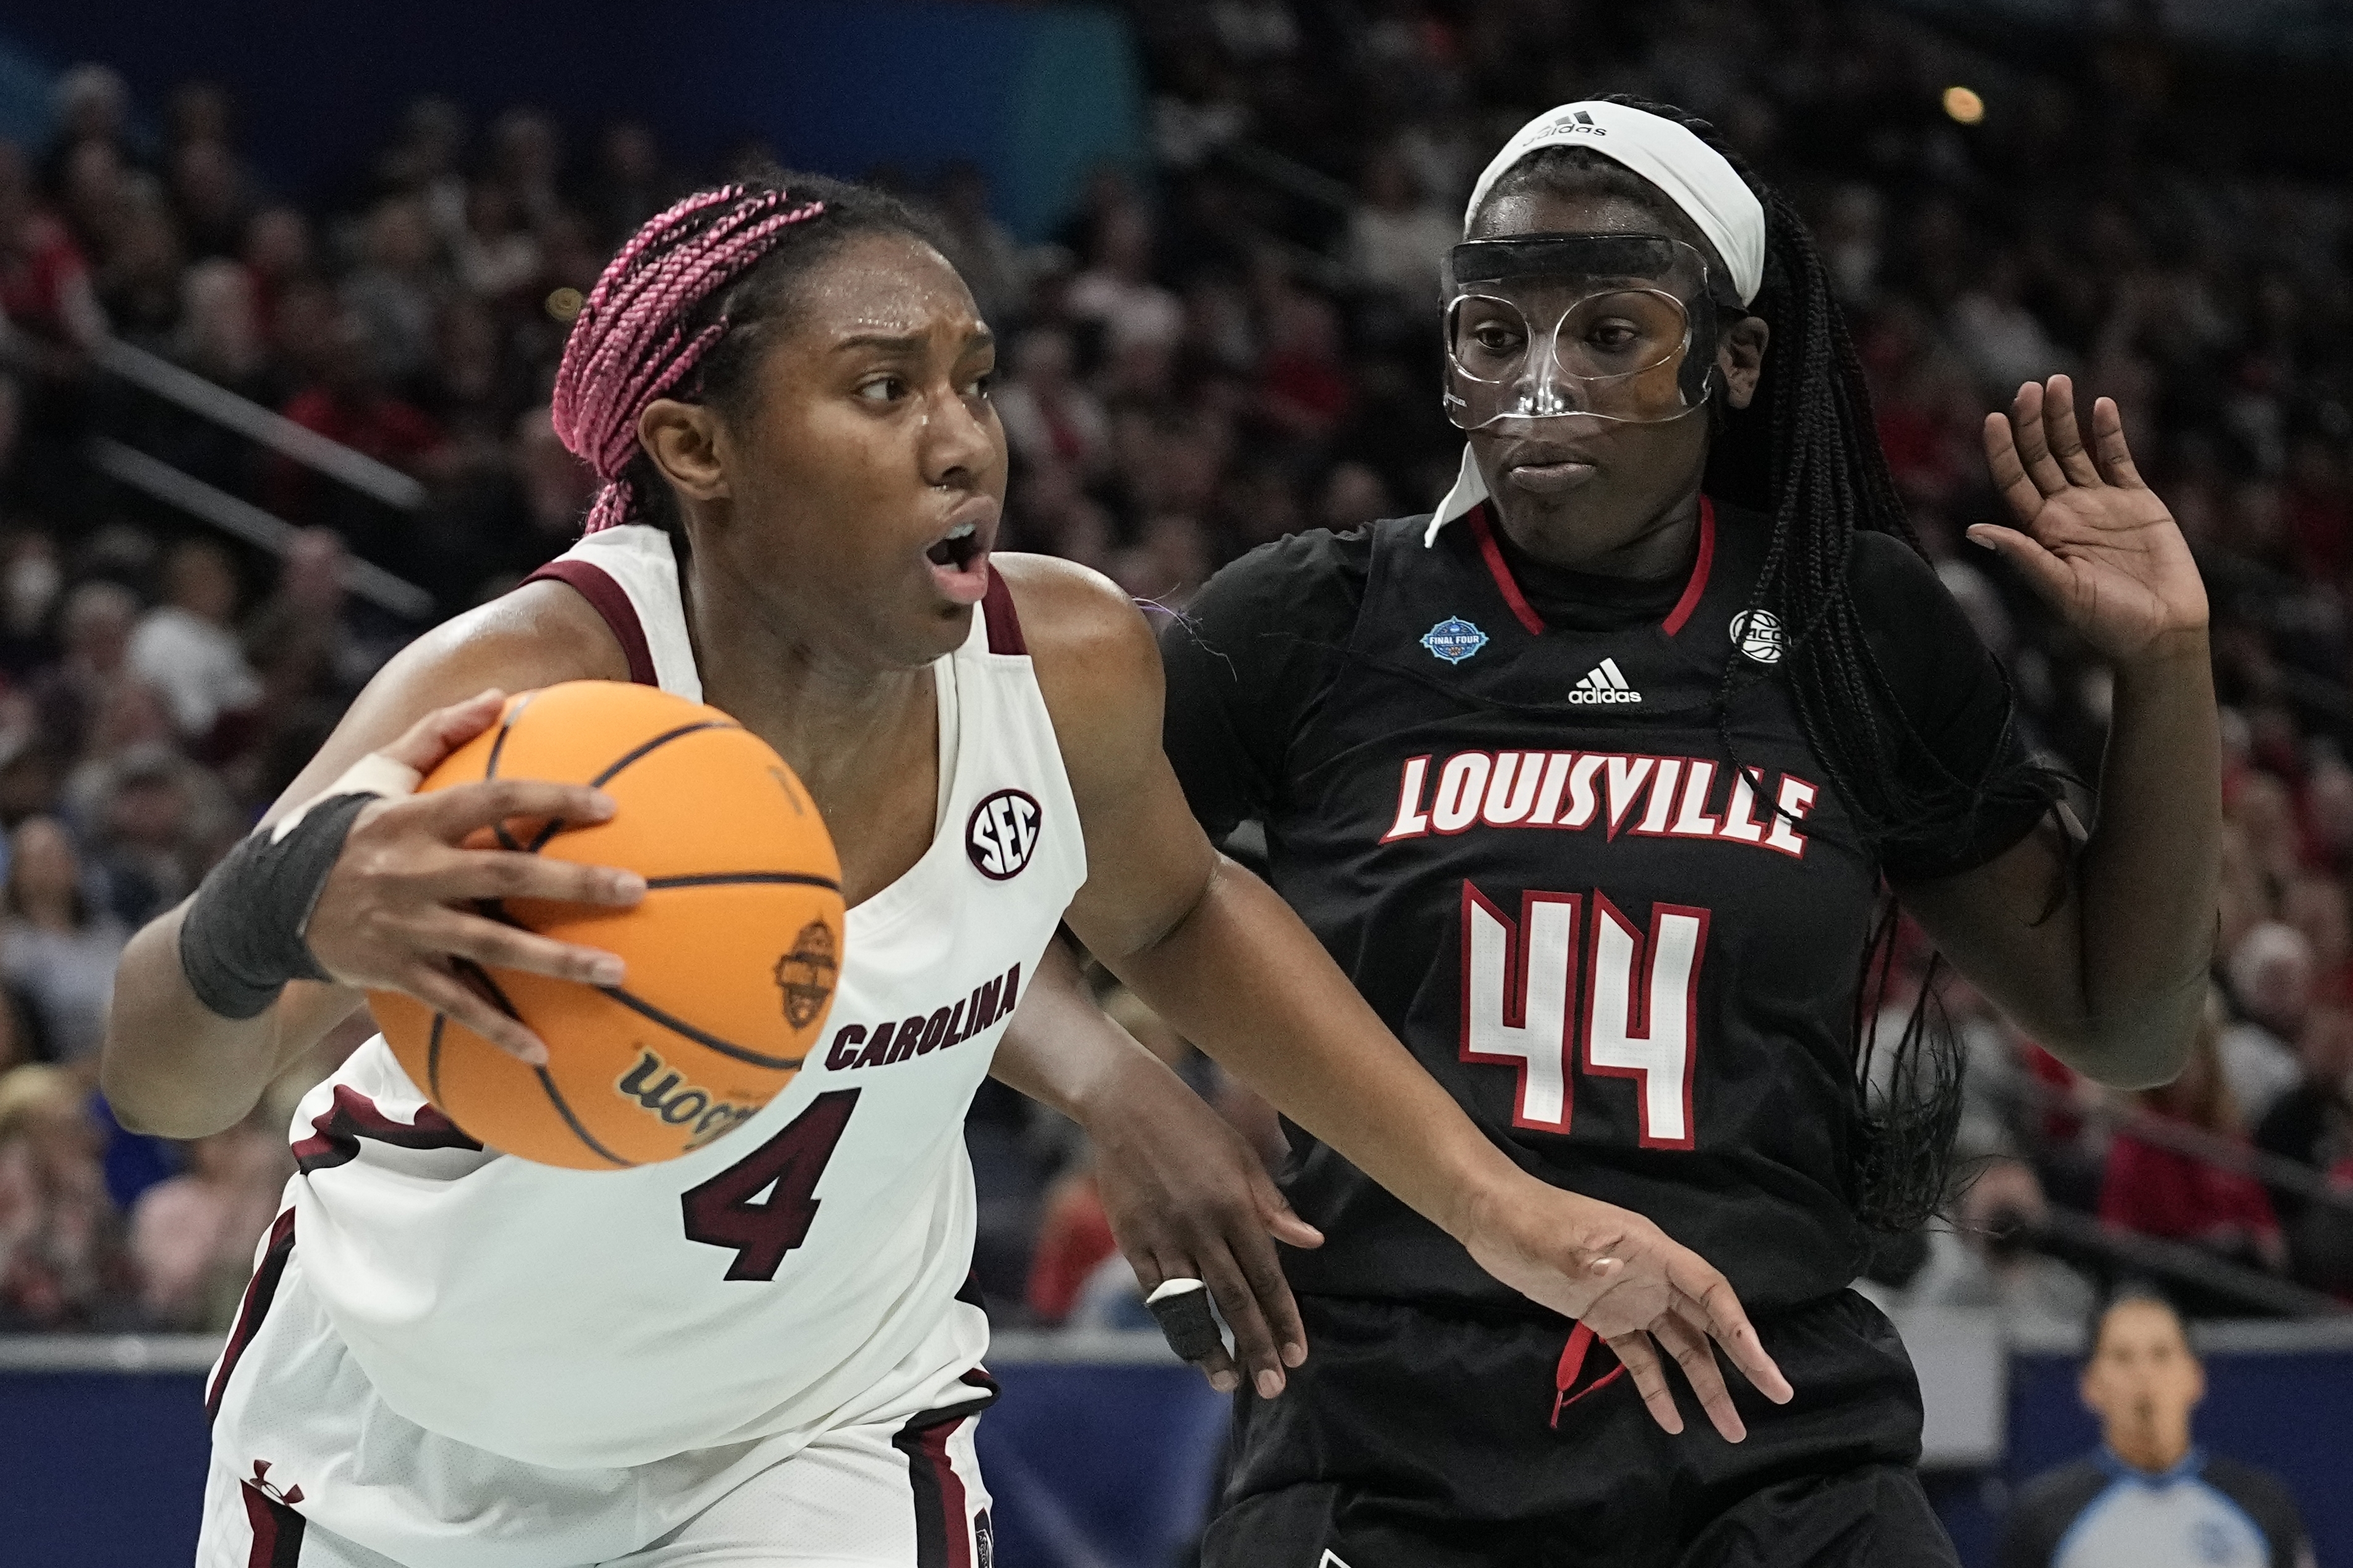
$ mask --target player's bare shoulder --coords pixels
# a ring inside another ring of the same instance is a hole
[[[402,652],[396,663],[413,661],[417,668],[454,668],[497,675],[497,683],[512,689],[580,679],[628,679],[628,658],[600,613],[580,593],[562,582],[543,579],[526,583],[499,597],[468,610],[426,633]]]
[[[1160,684],[1157,648],[1148,624],[1132,597],[1103,574],[1071,562],[1050,556],[1015,552],[992,555],[992,563],[1012,595],[1029,651],[1037,664],[1038,678],[1050,707],[1059,708],[1063,697],[1084,700],[1086,692],[1127,700],[1149,694],[1156,702]]]
[[[1039,555],[1010,553],[991,558],[1014,600],[1039,690],[1059,737],[1066,770],[1083,814],[1091,802],[1120,790],[1160,757],[1163,682],[1158,647],[1134,600],[1102,574],[1070,562]]]

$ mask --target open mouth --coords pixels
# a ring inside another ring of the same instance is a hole
[[[982,552],[983,546],[976,523],[965,522],[958,525],[925,551],[925,557],[934,564],[959,572],[966,571]]]

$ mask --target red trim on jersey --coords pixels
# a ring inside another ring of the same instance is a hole
[[[273,1498],[249,1480],[241,1484],[243,1499],[252,1535],[246,1568],[298,1568],[305,1524],[304,1517]]]
[[[1715,541],[1715,524],[1712,500],[1703,493],[1699,499],[1700,516],[1698,550],[1692,574],[1679,600],[1662,624],[1662,630],[1670,637],[1677,635],[1698,605],[1709,579]]]
[[[226,1345],[206,1403],[208,1421],[216,1417],[227,1384],[246,1348],[256,1335],[271,1305],[294,1243],[295,1211],[290,1208],[278,1216],[269,1232],[269,1244],[246,1290],[235,1327]]]
[[[575,558],[552,561],[532,573],[523,582],[554,581],[564,583],[580,594],[600,615],[621,645],[633,684],[658,685],[653,659],[635,607],[623,588],[602,568]]]
[[[989,571],[989,580],[981,605],[987,628],[989,651],[998,654],[1027,655],[1028,650],[1013,599],[1004,579],[992,564]]]
[[[1509,570],[1487,516],[1487,503],[1482,502],[1467,514],[1483,559],[1503,596],[1515,616],[1531,636],[1541,636],[1546,630],[1545,624],[1530,605]]]
[[[330,1108],[312,1120],[312,1134],[291,1144],[300,1170],[306,1174],[347,1163],[358,1157],[360,1139],[366,1138],[413,1150],[457,1149],[480,1152],[483,1145],[459,1129],[430,1103],[419,1106],[413,1123],[404,1123],[388,1117],[370,1099],[346,1085],[335,1086]]]
[[[957,1475],[947,1449],[948,1438],[965,1423],[962,1418],[926,1429],[920,1438],[920,1448],[924,1459],[931,1465],[938,1490],[944,1541],[944,1568],[972,1568],[970,1528],[965,1490],[961,1478]]]

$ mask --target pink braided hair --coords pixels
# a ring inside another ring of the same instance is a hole
[[[643,503],[623,474],[638,452],[637,423],[649,403],[678,387],[729,329],[724,318],[688,337],[685,323],[699,305],[757,265],[788,226],[823,213],[822,202],[795,204],[786,191],[735,184],[694,194],[645,223],[604,269],[571,328],[554,385],[552,420],[560,440],[604,482],[585,519],[584,532],[638,520]]]

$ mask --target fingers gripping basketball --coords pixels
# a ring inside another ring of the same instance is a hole
[[[598,987],[504,969],[470,968],[464,978],[549,1043],[548,1065],[533,1068],[407,996],[372,992],[369,1004],[402,1066],[459,1127],[494,1148],[548,1164],[608,1170],[674,1157],[709,1142],[752,1116],[789,1082],[825,1023],[843,956],[843,910],[833,844],[805,789],[774,750],[719,711],[647,687],[584,680],[511,698],[500,722],[449,755],[422,784],[422,792],[493,778],[594,784],[617,803],[610,820],[574,828],[559,821],[512,819],[475,836],[469,845],[636,870],[647,879],[646,899],[629,910],[512,899],[483,904],[481,912],[558,940],[611,951],[628,965],[619,985]]]

